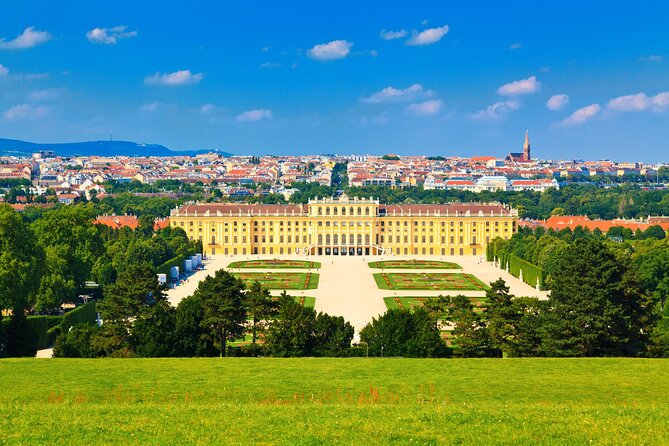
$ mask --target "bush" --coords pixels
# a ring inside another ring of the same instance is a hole
[[[60,327],[61,332],[66,332],[73,326],[86,323],[91,324],[95,324],[97,321],[97,314],[95,302],[91,301],[65,314]]]
[[[70,328],[59,335],[56,339],[54,347],[54,357],[85,358],[92,358],[96,356],[91,346],[91,338],[98,330],[98,326],[87,323],[80,323]]]

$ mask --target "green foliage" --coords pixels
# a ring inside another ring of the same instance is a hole
[[[654,308],[650,299],[640,292],[641,288],[635,273],[630,267],[630,260],[615,255],[602,241],[592,238],[578,240],[567,248],[557,261],[553,273],[549,307],[542,320],[542,351],[549,356],[634,356],[642,353],[655,320]]]
[[[38,342],[34,326],[31,325],[23,311],[16,311],[7,322],[5,330],[6,336],[6,341],[2,355],[8,357],[34,357],[38,348]]]
[[[91,358],[96,357],[96,353],[92,349],[91,339],[98,330],[98,326],[87,323],[81,323],[69,327],[68,329],[64,331],[56,338],[53,354],[54,357],[71,358]]]
[[[201,325],[206,331],[208,337],[219,349],[221,356],[225,356],[228,341],[240,338],[244,333],[244,325],[246,321],[246,310],[243,304],[244,283],[225,270],[221,269],[217,271],[213,277],[209,276],[199,283],[194,295],[201,301],[204,311]]]
[[[247,314],[251,319],[252,343],[255,344],[259,333],[263,333],[267,323],[277,312],[278,305],[272,300],[269,290],[263,287],[258,281],[254,281],[248,289],[245,295],[244,302]]]
[[[68,312],[63,316],[61,325],[60,326],[62,332],[67,332],[72,326],[83,324],[90,324],[92,325],[96,323],[97,317],[96,302],[91,301]]]
[[[493,350],[492,344],[485,325],[480,315],[474,311],[474,307],[468,298],[461,295],[450,298],[444,320],[452,327],[450,334],[452,338],[451,348],[452,346],[454,356],[467,358],[474,357],[498,356]]]
[[[347,356],[354,333],[353,327],[341,317],[332,316],[322,313],[316,313],[313,309],[302,306],[284,292],[279,299],[279,311],[267,330],[265,349],[269,355],[281,357],[327,356]]]
[[[30,229],[22,220],[18,213],[7,204],[0,204],[0,309],[16,309],[21,311],[29,305],[37,289],[43,271],[44,255],[42,250],[37,246],[34,235]]]
[[[43,311],[48,311],[57,307],[64,302],[74,302],[76,298],[76,291],[83,288],[84,282],[91,277],[91,272],[96,261],[104,252],[104,246],[102,238],[97,228],[92,223],[94,216],[92,208],[82,205],[63,207],[46,214],[32,225],[34,229],[39,244],[46,254],[46,273],[42,279],[36,299],[36,309]]]
[[[177,348],[176,356],[216,356],[217,351],[213,343],[207,335],[208,331],[202,324],[204,317],[204,308],[200,299],[197,295],[185,298],[181,301],[176,309],[175,320],[175,335]]]
[[[379,317],[375,318],[362,329],[360,333],[361,342],[366,343],[369,348],[369,355],[374,356],[427,357],[444,357],[449,355],[449,351],[440,336],[439,331],[430,315],[421,307],[412,312],[399,309],[389,310]]]

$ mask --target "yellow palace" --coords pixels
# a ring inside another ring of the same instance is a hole
[[[222,254],[243,255],[252,254],[275,255],[299,254],[318,255],[483,255],[487,242],[498,236],[509,238],[517,229],[518,212],[498,203],[401,204],[385,205],[374,199],[350,198],[344,195],[338,198],[317,198],[309,200],[308,204],[265,205],[261,204],[188,204],[171,211],[170,225],[184,229],[191,240],[202,240],[205,254]]]

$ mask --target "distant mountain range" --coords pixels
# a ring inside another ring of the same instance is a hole
[[[197,150],[175,151],[159,144],[142,144],[126,141],[99,141],[64,143],[35,143],[17,140],[5,139],[0,138],[0,155],[9,156],[27,156],[42,151],[51,151],[60,156],[89,156],[93,155],[102,156],[192,156],[199,154],[212,152],[212,150]],[[218,152],[225,157],[232,154],[225,152]]]

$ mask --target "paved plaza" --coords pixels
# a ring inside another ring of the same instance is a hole
[[[381,290],[377,286],[372,275],[382,270],[369,268],[368,263],[373,261],[407,259],[441,260],[456,263],[462,266],[462,270],[452,270],[452,272],[472,274],[487,284],[501,277],[506,281],[511,293],[517,296],[528,296],[546,299],[548,293],[539,291],[478,257],[455,256],[281,256],[282,259],[317,261],[321,263],[321,268],[312,270],[298,269],[234,269],[233,272],[295,272],[304,273],[305,271],[318,272],[320,276],[319,287],[314,290],[288,290],[289,294],[296,296],[312,296],[316,298],[315,309],[333,315],[340,315],[353,324],[357,332],[373,318],[386,312],[383,297],[401,296],[408,297],[415,296],[462,295],[475,297],[484,295],[484,291],[475,291]],[[216,255],[204,261],[205,269],[192,274],[189,279],[167,293],[170,302],[175,306],[184,298],[193,294],[199,281],[236,261],[273,258],[277,256],[232,256]],[[425,273],[443,273],[451,270],[417,270],[392,270],[392,272]],[[282,290],[271,290],[272,295],[279,295]]]

